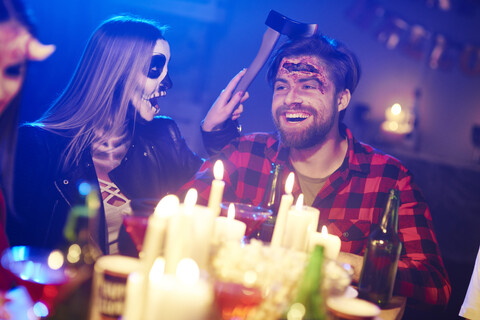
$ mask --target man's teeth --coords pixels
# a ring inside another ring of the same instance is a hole
[[[309,115],[302,113],[289,113],[285,115],[288,122],[300,122],[308,118],[309,116]]]

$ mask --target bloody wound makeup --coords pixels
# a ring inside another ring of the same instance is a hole
[[[320,90],[323,95],[328,82],[325,67],[320,65],[318,58],[310,56],[305,57],[297,58],[284,58],[279,69],[278,74],[282,76],[290,77],[296,82],[301,78],[314,78],[318,80],[321,85]]]

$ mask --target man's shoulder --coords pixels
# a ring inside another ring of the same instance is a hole
[[[367,165],[371,167],[381,167],[388,166],[397,168],[403,171],[408,171],[402,162],[397,158],[391,155],[364,142],[356,141],[354,144],[354,157],[353,161],[357,164],[361,166]]]

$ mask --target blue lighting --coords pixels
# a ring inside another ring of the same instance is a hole
[[[50,314],[49,313],[47,306],[44,303],[39,301],[34,304],[33,309],[34,314],[38,317],[46,317]]]
[[[78,189],[79,193],[83,196],[85,196],[89,194],[91,190],[91,186],[90,184],[86,182],[82,182],[78,187]]]

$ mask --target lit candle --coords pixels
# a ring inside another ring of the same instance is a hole
[[[148,291],[147,304],[145,320],[159,319],[160,314],[162,319],[188,320],[195,319],[205,319],[213,301],[213,291],[211,287],[207,282],[200,278],[199,268],[193,260],[189,259],[182,259],[179,263],[177,268],[175,274],[164,274],[163,271],[162,261],[156,261],[150,273],[150,279]]]
[[[403,122],[405,118],[405,112],[403,112],[401,105],[398,103],[396,103],[391,106],[391,107],[387,109],[385,113],[386,119],[390,121]]]
[[[303,205],[303,194],[300,194],[296,203],[295,208],[290,209],[288,213],[282,246],[300,251],[306,251],[307,249],[308,239],[310,238],[310,234],[316,230],[318,224],[319,210],[315,208]]]
[[[223,164],[221,160],[217,160],[214,165],[214,178],[215,178],[212,182],[212,184],[208,203],[208,207],[213,211],[216,217],[218,217],[221,211],[220,206],[223,196],[225,184],[223,180],[224,168]]]
[[[214,231],[215,217],[213,211],[209,208],[205,206],[196,205],[194,209],[193,216],[193,227],[192,234],[190,240],[192,243],[192,247],[191,258],[195,260],[199,267],[204,270],[208,268],[208,262],[210,254],[211,241],[213,232]]]
[[[288,176],[286,181],[285,190],[285,194],[282,196],[279,208],[275,225],[271,242],[271,246],[281,246],[285,230],[285,226],[287,218],[287,214],[291,207],[294,199],[292,193],[294,182],[295,177],[292,171]]]
[[[124,311],[122,316],[122,320],[133,320],[142,319],[144,310],[143,306],[145,297],[145,287],[146,283],[144,274],[139,272],[133,272],[128,276],[126,288],[125,304]]]
[[[145,264],[146,270],[150,270],[151,267],[156,258],[160,255],[163,248],[164,240],[169,220],[178,210],[179,204],[179,199],[174,195],[167,195],[159,202],[153,214],[148,218],[148,224],[144,241],[140,255],[140,257]]]
[[[316,232],[312,233],[310,238],[309,245],[309,251],[311,252],[316,245],[320,245],[324,246],[324,256],[329,259],[333,260],[337,259],[339,252],[340,252],[341,242],[340,238],[338,236],[328,233],[327,227],[324,225],[320,233]]]
[[[165,248],[165,273],[174,274],[178,263],[182,258],[191,257],[192,242],[190,238],[192,234],[193,224],[193,214],[198,195],[196,189],[192,189],[188,190],[184,203],[180,208],[177,214],[171,217],[168,225],[167,238]]]
[[[227,241],[235,241],[240,242],[245,235],[246,227],[245,223],[235,219],[235,208],[233,203],[230,203],[227,216],[228,217],[220,216],[215,219],[215,223],[214,238],[215,242],[219,243]]]

